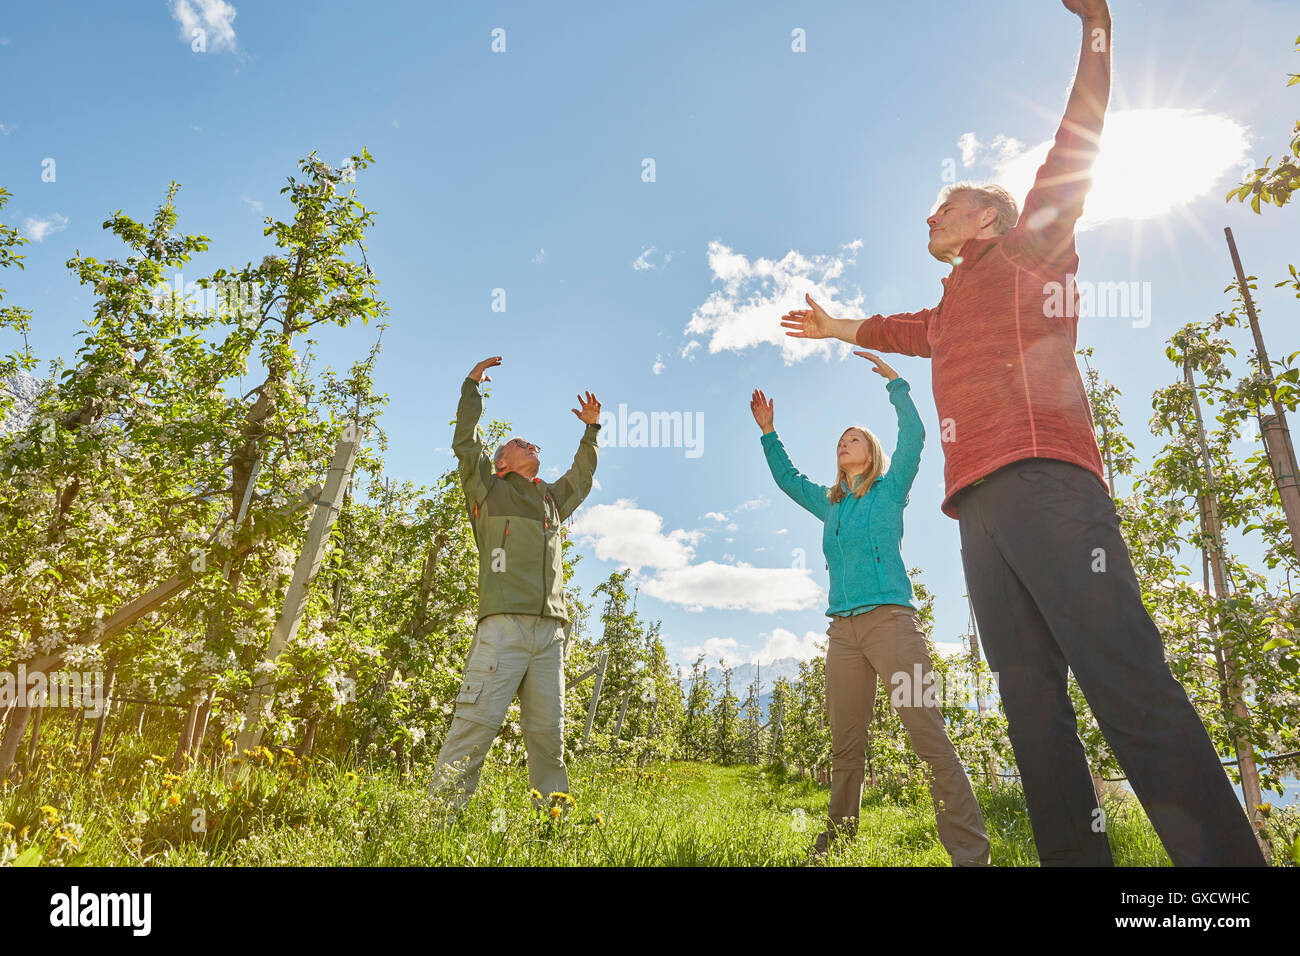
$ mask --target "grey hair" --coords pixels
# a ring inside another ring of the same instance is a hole
[[[497,447],[493,458],[494,470],[500,470],[500,466],[507,446],[513,439],[509,439]]]
[[[1011,230],[1016,224],[1019,218],[1018,204],[1007,190],[995,184],[981,185],[970,182],[961,182],[945,187],[942,191],[936,204],[936,209],[955,194],[967,194],[972,196],[977,208],[994,208],[997,212],[997,217],[993,225],[997,234],[1001,235]]]

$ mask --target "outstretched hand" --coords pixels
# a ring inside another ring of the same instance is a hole
[[[1106,0],[1061,0],[1066,9],[1086,20],[1109,20],[1110,14]]]
[[[879,355],[865,350],[854,350],[854,354],[864,358],[870,361],[874,364],[874,371],[891,381],[899,377],[898,372],[882,360]]]
[[[832,319],[807,293],[805,299],[811,308],[804,310],[792,310],[781,317],[781,325],[787,329],[786,335],[793,337],[814,339],[832,337],[831,326]]]
[[[477,382],[487,382],[491,381],[491,377],[485,374],[488,368],[499,366],[502,362],[501,356],[494,356],[485,359],[476,364],[469,374],[468,377]]]
[[[596,397],[588,391],[585,397],[580,393],[577,397],[578,401],[581,406],[581,411],[575,408],[571,410],[580,420],[589,425],[598,424],[601,406]]]
[[[764,434],[774,431],[774,401],[767,398],[761,390],[755,389],[751,398],[751,411],[756,422]]]

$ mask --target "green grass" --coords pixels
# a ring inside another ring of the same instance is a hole
[[[800,866],[826,817],[829,789],[758,767],[675,762],[628,769],[593,756],[570,766],[572,807],[557,820],[532,810],[526,768],[487,762],[475,798],[458,815],[434,816],[426,792],[430,768],[420,767],[402,779],[393,771],[353,774],[320,760],[307,765],[266,753],[236,788],[201,767],[173,777],[147,755],[122,752],[102,762],[95,777],[48,756],[28,779],[0,790],[0,849],[11,861],[60,865],[562,866]],[[868,790],[864,800],[857,839],[837,842],[821,866],[948,866],[950,861],[938,839],[929,794],[918,787]],[[991,839],[995,866],[1038,865],[1022,794],[1011,784],[990,788],[977,780],[976,791]],[[1117,865],[1166,867],[1170,863],[1136,800],[1130,796],[1107,804],[1108,833]]]

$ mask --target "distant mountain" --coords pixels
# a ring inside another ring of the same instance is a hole
[[[762,666],[748,663],[738,665],[732,669],[732,692],[740,700],[742,707],[748,695],[749,686],[757,676],[759,680],[759,705],[766,721],[774,684],[780,677],[792,681],[798,678],[799,658],[789,657],[775,660]],[[723,675],[721,667],[713,666],[706,669],[705,676],[717,693],[723,682]],[[689,669],[682,667],[682,685],[684,693],[689,693],[691,675]]]
[[[0,433],[5,433],[18,431],[26,427],[30,420],[32,408],[40,389],[40,382],[23,371],[19,370],[0,382],[0,387],[15,398],[15,403],[7,417],[0,421]]]

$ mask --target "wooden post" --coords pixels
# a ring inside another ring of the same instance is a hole
[[[1202,457],[1207,491],[1203,497],[1202,511],[1210,539],[1210,562],[1215,584],[1216,597],[1222,601],[1229,597],[1223,542],[1215,492],[1216,483],[1190,359],[1184,359],[1185,380],[1190,390],[1195,416],[1196,431]],[[1248,740],[1238,736],[1234,739],[1247,815],[1266,859],[1272,859],[1271,847],[1258,825],[1263,822],[1257,808],[1263,803],[1257,764],[1253,757],[1253,748]],[[1224,646],[1221,627],[1216,647],[1222,648],[1223,683],[1234,715],[1248,724],[1250,717],[1229,648]]]
[[[34,714],[31,724],[31,731],[27,757],[27,766],[29,773],[34,765],[42,723],[44,705],[39,705],[34,708]]]
[[[588,741],[593,725],[601,691],[607,663],[607,651],[603,647],[599,654],[592,696],[582,742],[584,748]]]
[[[1300,557],[1300,477],[1297,473],[1297,465],[1284,407],[1277,396],[1273,373],[1244,271],[1231,229],[1225,227],[1225,235],[1255,344],[1259,369],[1268,379],[1268,392],[1275,413],[1271,416],[1261,416],[1261,438],[1265,445],[1287,522],[1295,554]]]
[[[782,715],[784,696],[776,702],[775,716],[772,723],[771,736],[771,759],[775,762],[778,751],[780,735],[782,730]]]
[[[200,705],[199,696],[195,694],[187,711],[174,754],[172,768],[174,773],[181,773],[185,768],[186,758],[189,753],[190,744]]]
[[[621,738],[621,733],[627,708],[632,691],[629,687],[625,692],[622,699],[616,723],[613,743],[616,745]]]
[[[285,596],[281,616],[274,630],[264,656],[264,662],[271,666],[269,673],[263,674],[251,688],[244,715],[244,726],[237,739],[236,751],[241,754],[259,744],[263,733],[263,706],[274,687],[274,665],[284,646],[295,637],[305,608],[310,586],[320,566],[331,530],[341,509],[343,491],[349,479],[362,437],[358,427],[351,423],[345,427],[337,443],[322,495],[313,514],[306,541]]]
[[[117,653],[112,653],[107,657],[104,681],[103,698],[101,712],[96,722],[90,746],[90,750],[86,766],[88,770],[92,769],[100,754],[104,729],[111,709],[118,657]]]

